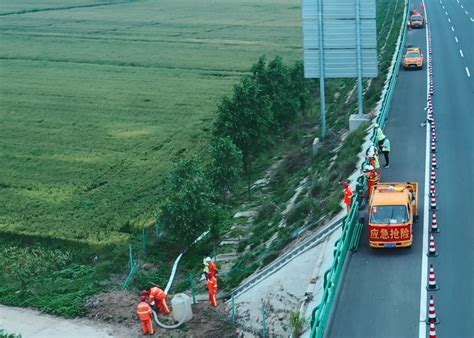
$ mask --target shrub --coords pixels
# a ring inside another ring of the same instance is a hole
[[[304,220],[308,215],[311,211],[313,207],[313,203],[311,199],[306,197],[298,203],[288,212],[286,220],[287,225],[290,225],[296,223],[297,221]]]

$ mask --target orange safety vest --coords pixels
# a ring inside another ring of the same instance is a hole
[[[352,198],[353,196],[353,192],[350,186],[348,186],[345,188],[344,195],[344,202],[347,204],[351,203]]]
[[[152,310],[149,304],[143,301],[139,303],[137,307],[137,314],[140,320],[150,320],[151,318]]]
[[[214,275],[209,278],[207,283],[208,289],[210,293],[217,293],[217,280]]]
[[[167,295],[162,289],[157,287],[154,287],[150,289],[149,299],[149,303],[156,299],[157,300],[161,300],[166,299]]]
[[[376,171],[374,170],[370,171],[369,171],[367,175],[368,180],[373,181],[378,181],[378,175]]]
[[[212,260],[209,264],[209,273],[213,275],[214,276],[216,276],[218,272],[218,269],[216,263],[213,261]]]

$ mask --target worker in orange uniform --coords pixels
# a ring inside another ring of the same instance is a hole
[[[375,169],[372,165],[366,165],[363,171],[367,178],[368,186],[368,198],[370,201],[370,196],[373,188],[375,184],[377,184],[379,180],[379,177],[376,170]]]
[[[213,276],[217,278],[218,269],[215,260],[210,259],[210,257],[208,257],[209,259],[209,263],[208,268],[209,266],[209,270],[208,274]]]
[[[166,314],[170,313],[170,311],[166,303],[167,293],[159,287],[152,287],[150,290],[149,294],[149,298],[148,300],[149,304],[155,308],[155,310],[159,310],[160,313],[166,313]]]
[[[143,295],[139,298],[141,298],[141,302],[138,304],[137,309],[137,314],[141,322],[143,333],[144,336],[148,333],[153,336],[154,332],[152,320],[152,310],[150,306],[146,301],[146,296]]]
[[[210,275],[208,281],[207,280],[207,285],[209,293],[209,297],[211,305],[217,307],[217,294],[218,290],[217,285],[217,280],[215,276],[214,275]]]
[[[354,195],[352,190],[348,182],[343,182],[342,184],[344,187],[345,188],[344,193],[344,203],[345,203],[347,208],[347,212],[349,213],[351,204],[352,202],[353,195]]]

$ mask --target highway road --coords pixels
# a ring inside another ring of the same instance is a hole
[[[428,215],[426,222],[430,221],[431,213],[424,209],[423,198],[425,170],[426,129],[419,126],[425,117],[427,75],[426,68],[421,71],[401,71],[395,91],[386,132],[392,144],[391,167],[383,170],[383,181],[396,181],[415,180],[420,183],[420,219],[416,226],[414,244],[411,249],[376,250],[368,248],[367,227],[363,233],[359,251],[351,255],[332,323],[327,333],[329,337],[427,337],[427,327],[422,321],[426,311],[427,295],[434,295],[437,313],[441,322],[436,329],[439,337],[474,337],[474,225],[469,211],[474,211],[474,139],[471,131],[474,125],[474,107],[470,104],[474,97],[473,83],[474,77],[473,51],[474,33],[474,4],[466,0],[434,0],[426,3],[428,18],[432,26],[433,64],[435,91],[433,102],[437,126],[438,146],[438,221],[441,232],[435,236],[439,256],[427,259],[426,254],[426,243],[427,233],[424,212]],[[425,28],[408,32],[407,45],[419,46],[426,51]],[[426,292],[427,264],[434,264],[439,291]],[[426,232],[423,237],[423,224]]]
[[[436,275],[440,290],[433,293],[436,298],[436,308],[440,321],[436,333],[441,337],[474,337],[474,221],[471,213],[474,212],[474,139],[473,135],[474,117],[474,30],[474,2],[470,0],[436,0],[427,5],[428,16],[432,24],[433,64],[433,71],[436,91],[433,100],[438,132],[438,173],[439,181],[437,185],[439,210],[437,214],[440,231],[437,237],[438,257],[429,260],[435,265]]]
[[[390,169],[382,169],[382,181],[419,181],[420,218],[414,229],[414,242],[412,248],[400,249],[375,250],[368,247],[368,233],[366,226],[363,232],[358,252],[351,255],[329,337],[417,337],[419,328],[420,280],[421,272],[423,209],[423,195],[425,171],[425,148],[426,130],[419,125],[425,120],[426,92],[426,66],[421,70],[400,71],[385,132],[391,143]],[[408,32],[406,43],[426,50],[425,29],[416,29]]]

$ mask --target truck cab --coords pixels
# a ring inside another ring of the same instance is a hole
[[[418,183],[414,182],[393,182],[389,183],[379,183],[374,187],[369,204],[369,220],[368,224],[369,232],[369,246],[375,248],[411,247],[413,240],[413,224],[417,221],[418,192]]]

